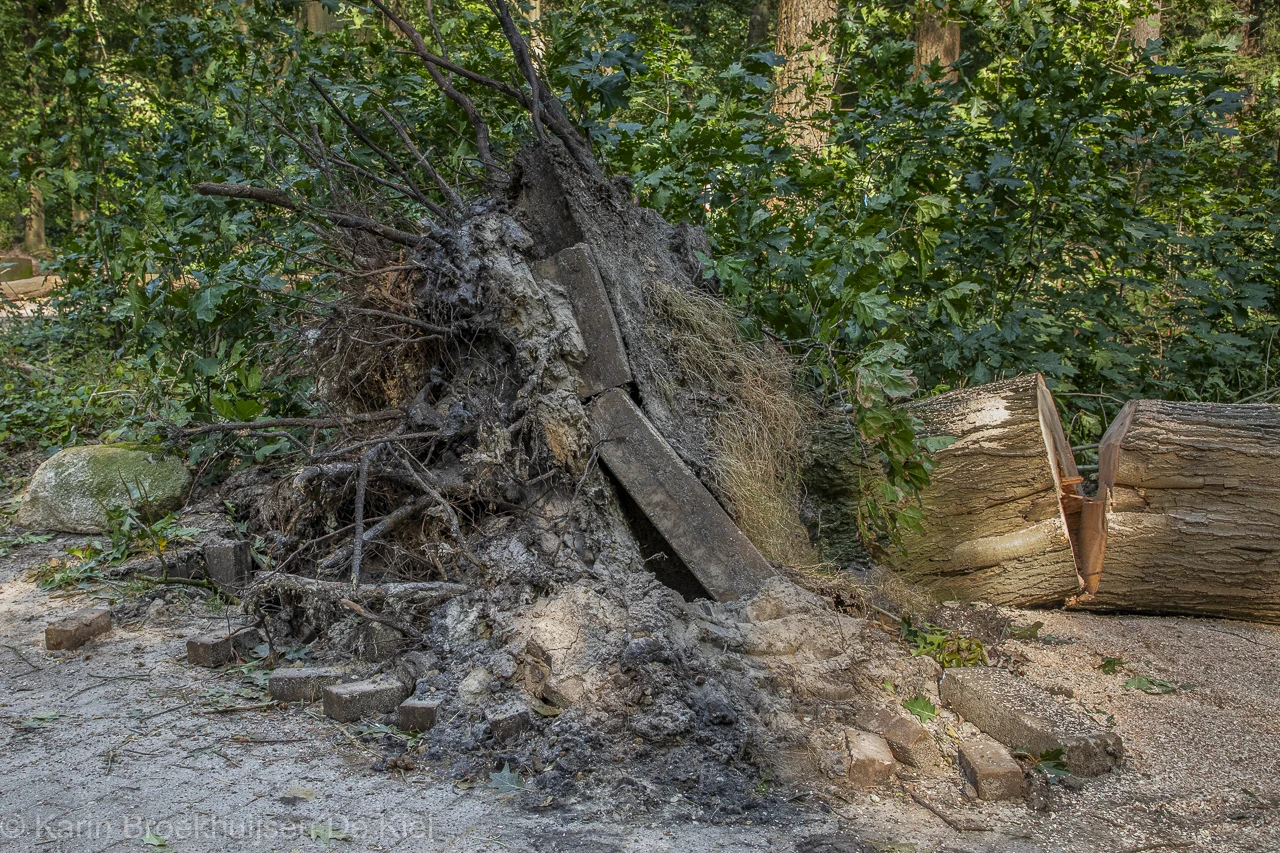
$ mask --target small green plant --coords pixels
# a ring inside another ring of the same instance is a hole
[[[144,845],[160,849],[168,849],[168,844],[165,838],[157,834],[149,828],[141,840]]]
[[[1140,675],[1128,679],[1125,683],[1125,687],[1136,689],[1148,694],[1157,695],[1175,693],[1180,690],[1180,684],[1147,676]]]
[[[1120,668],[1125,665],[1125,661],[1120,657],[1114,657],[1106,656],[1101,663],[1096,668],[1105,674],[1112,675],[1117,674]]]
[[[1071,775],[1065,759],[1065,751],[1061,748],[1054,748],[1035,755],[1024,749],[1015,749],[1012,754],[1017,759],[1031,763],[1034,769],[1045,776],[1050,783],[1055,783],[1058,779]]]
[[[900,627],[901,638],[909,647],[913,656],[925,655],[933,658],[945,668],[953,668],[986,665],[988,661],[982,641],[977,638],[946,629],[928,622],[915,625],[909,617],[904,617]]]
[[[936,718],[938,714],[938,709],[928,698],[921,694],[917,693],[914,697],[903,702],[903,707],[910,713],[917,717],[922,724],[927,723]]]
[[[44,543],[53,538],[54,534],[40,534],[27,532],[0,538],[0,557],[8,556],[14,549],[27,545]]]
[[[1037,621],[1028,626],[1009,626],[1005,631],[1005,636],[1013,639],[1024,640],[1035,640],[1039,638],[1039,633],[1045,624],[1041,621]]]
[[[502,771],[490,773],[490,780],[487,786],[503,793],[517,792],[526,790],[526,784],[517,772],[512,771],[509,764],[504,764]]]
[[[1037,758],[1035,765],[1035,769],[1042,773],[1052,781],[1070,775],[1070,771],[1065,759],[1065,754],[1063,748],[1056,748],[1041,753]]]
[[[762,775],[760,779],[754,787],[754,792],[757,797],[765,797],[771,792],[773,787],[770,773],[766,770]]]
[[[65,549],[70,561],[56,559],[34,569],[28,578],[46,590],[82,587],[92,582],[101,580],[101,569],[119,565],[133,557],[152,553],[160,559],[166,577],[168,568],[164,555],[176,541],[189,541],[202,530],[198,528],[179,526],[173,515],[167,515],[151,523],[144,521],[135,507],[107,508],[108,524],[106,539],[91,540],[85,544]]]
[[[47,710],[36,712],[30,717],[22,721],[20,725],[22,729],[41,729],[50,727],[61,716],[59,712]]]
[[[80,589],[85,589],[103,578],[94,565],[78,561],[74,563],[55,558],[44,564],[38,565],[28,573],[27,578],[30,582],[36,583],[40,589],[46,591]]]
[[[317,824],[311,826],[307,832],[307,837],[312,840],[328,841],[332,840],[351,841],[351,835],[342,830],[334,828],[331,824]]]

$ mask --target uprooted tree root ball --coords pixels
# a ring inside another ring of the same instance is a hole
[[[742,340],[733,315],[709,292],[698,255],[708,251],[697,230],[674,227],[633,203],[625,186],[605,179],[558,105],[538,83],[513,24],[506,31],[529,88],[504,90],[533,115],[538,137],[505,171],[492,161],[482,120],[470,110],[492,192],[467,205],[445,191],[434,222],[411,231],[378,223],[368,205],[355,212],[313,211],[343,255],[360,261],[344,282],[346,294],[311,333],[307,355],[341,438],[310,450],[307,464],[275,479],[261,470],[238,473],[225,489],[266,543],[270,565],[245,594],[245,605],[263,617],[272,637],[311,644],[313,658],[374,671],[439,704],[435,725],[415,744],[417,754],[447,766],[455,778],[482,781],[506,765],[526,782],[532,801],[626,788],[625,801],[642,810],[671,804],[670,785],[685,797],[674,806],[730,815],[758,806],[769,780],[843,780],[845,727],[876,703],[886,677],[912,692],[937,693],[932,660],[911,658],[862,619],[795,585],[781,572],[717,603],[682,557],[600,463],[603,441],[591,431],[592,398],[622,390],[697,480],[769,558],[792,565],[814,562],[797,509],[806,402],[797,395],[788,358],[770,344]],[[624,355],[625,380],[592,389],[600,314],[589,315],[546,264],[568,250],[578,251],[603,287]],[[431,53],[411,25],[376,3],[408,37],[443,92],[466,110],[469,101],[440,72],[447,61]],[[200,191],[299,209],[282,191],[207,183]]]

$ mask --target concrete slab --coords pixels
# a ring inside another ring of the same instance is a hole
[[[45,630],[46,650],[73,650],[79,648],[92,639],[109,631],[112,626],[112,616],[110,610],[103,608],[85,608],[49,624]]]
[[[894,759],[888,744],[883,738],[877,735],[854,729],[847,729],[845,733],[845,747],[847,751],[847,762],[846,779],[853,785],[860,787],[872,787],[884,784],[892,778],[894,771]]]
[[[1063,749],[1066,764],[1074,775],[1097,776],[1107,772],[1123,758],[1123,744],[1119,735],[1102,729],[1086,716],[1063,705],[1038,687],[1006,670],[991,667],[947,668],[940,685],[940,698],[957,713],[1000,742],[1013,749],[1023,749],[1035,756],[1054,749]]]
[[[974,785],[981,800],[1013,800],[1022,798],[1025,791],[1025,779],[1021,768],[1004,747],[993,739],[985,736],[980,736],[959,745],[959,763],[967,779]]]
[[[725,602],[755,593],[775,572],[696,476],[692,473],[624,391],[616,389],[604,392],[589,406],[589,419],[595,441],[599,443],[600,458],[663,538],[713,598]]]
[[[553,257],[535,263],[533,272],[536,278],[553,280],[561,285],[567,294],[586,347],[587,359],[580,369],[579,396],[585,400],[609,389],[626,385],[632,378],[625,348],[616,319],[601,278],[585,244],[579,244],[563,250]]]

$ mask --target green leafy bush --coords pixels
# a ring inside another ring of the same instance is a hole
[[[637,197],[669,219],[704,225],[714,250],[707,262],[723,294],[743,311],[746,334],[781,339],[801,358],[808,382],[855,423],[885,475],[865,492],[867,527],[886,533],[921,521],[912,496],[929,477],[929,456],[898,403],[909,397],[1033,370],[1043,371],[1067,406],[1073,441],[1095,440],[1124,399],[1137,396],[1225,401],[1273,396],[1280,225],[1276,156],[1280,87],[1272,59],[1240,56],[1234,13],[1222,0],[1191,0],[1169,19],[1167,42],[1139,52],[1118,37],[1146,7],[1089,0],[962,0],[949,6],[963,25],[965,52],[953,83],[931,84],[913,70],[913,3],[874,0],[844,7],[835,45],[838,98],[813,118],[828,134],[822,151],[798,150],[772,107],[778,55],[746,47],[746,17],[734,3],[626,3],[610,0],[548,10],[538,27],[539,62],[606,165],[631,177]],[[313,406],[311,379],[287,366],[332,295],[334,259],[299,216],[193,195],[196,180],[228,180],[278,187],[314,205],[364,203],[409,224],[429,211],[374,181],[392,177],[372,146],[348,132],[316,90],[320,87],[379,147],[400,151],[393,115],[467,192],[476,192],[476,154],[463,113],[437,95],[403,45],[360,6],[335,6],[347,26],[319,37],[296,28],[297,2],[119,7],[98,22],[76,6],[49,20],[25,59],[36,102],[2,95],[23,110],[12,128],[10,194],[35,182],[45,195],[66,281],[55,332],[113,352],[110,364],[69,366],[61,383],[0,365],[10,400],[0,425],[11,444],[59,445],[105,429],[144,440],[176,424],[302,413]],[[450,0],[434,10],[455,59],[494,77],[510,77],[507,53],[490,15],[479,2]],[[531,138],[527,119],[487,90],[474,92],[500,159]],[[340,199],[301,148],[325,145],[372,176]],[[211,464],[226,449],[257,458],[287,450],[285,439],[204,439],[192,449],[193,461]],[[285,133],[275,117],[287,115],[291,126],[312,128],[309,141]],[[46,344],[22,344],[21,354],[54,351]]]

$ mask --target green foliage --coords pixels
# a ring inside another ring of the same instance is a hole
[[[1105,674],[1112,675],[1117,674],[1120,668],[1125,665],[1125,661],[1120,657],[1112,657],[1108,656],[1103,659],[1102,663],[1097,666],[1097,669]]]
[[[911,651],[912,656],[929,656],[946,668],[986,665],[988,661],[982,641],[977,638],[946,629],[928,622],[915,625],[909,617],[903,617],[900,627],[900,635]]]
[[[921,694],[916,694],[915,696],[903,702],[903,706],[908,712],[917,717],[922,724],[927,723],[936,718],[938,714],[938,710],[928,698]]]
[[[72,554],[74,563],[55,558],[47,563],[34,567],[28,575],[27,580],[37,584],[40,589],[45,591],[82,589],[88,589],[101,580],[102,576],[96,566],[84,561],[76,554]]]
[[[951,6],[963,19],[967,53],[955,84],[937,85],[913,77],[910,8],[888,3],[859,3],[841,21],[840,112],[826,117],[830,145],[820,153],[794,150],[771,108],[773,54],[750,54],[722,69],[699,67],[679,37],[646,56],[652,75],[631,81],[632,109],[619,113],[604,156],[634,176],[640,197],[669,217],[704,224],[715,246],[715,269],[724,291],[760,325],[804,352],[813,380],[845,403],[888,474],[866,497],[876,527],[920,523],[909,498],[930,470],[905,417],[891,406],[920,387],[941,390],[1038,369],[1053,385],[1073,401],[1072,439],[1095,440],[1116,407],[1106,398],[1140,396],[1227,401],[1267,390],[1269,345],[1276,330],[1277,200],[1275,81],[1239,78],[1229,35],[1210,33],[1148,54],[1133,51],[1115,37],[1139,10],[1070,0],[1009,4],[972,0]]]
[[[1129,679],[1125,682],[1125,687],[1135,689],[1149,694],[1158,695],[1178,692],[1181,686],[1177,683],[1147,676],[1138,675]]]
[[[106,431],[130,415],[145,384],[145,373],[128,361],[103,357],[105,353],[119,352],[123,340],[104,328],[71,328],[58,322],[56,318],[34,317],[27,320],[5,322],[0,338],[0,383],[6,405],[0,407],[0,447],[10,450],[55,448],[75,444]]]

